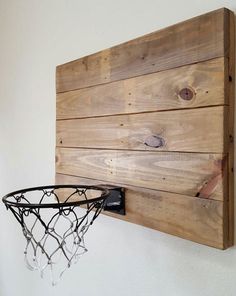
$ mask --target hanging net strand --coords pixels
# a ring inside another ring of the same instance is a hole
[[[60,185],[51,186],[32,188],[14,192],[4,196],[3,201],[6,206],[13,214],[22,227],[23,234],[26,240],[26,244],[24,254],[26,266],[31,270],[38,270],[42,278],[47,271],[50,273],[52,285],[56,285],[65,271],[83,255],[87,250],[85,243],[85,235],[90,227],[103,209],[105,201],[109,194],[108,190],[102,187],[94,186]],[[32,202],[34,197],[35,203]]]

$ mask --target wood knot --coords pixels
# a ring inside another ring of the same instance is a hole
[[[163,147],[165,144],[165,142],[163,138],[159,136],[155,135],[150,135],[152,136],[148,136],[145,140],[144,144],[150,147],[157,148]]]
[[[194,96],[194,92],[189,88],[184,88],[179,91],[179,96],[184,100],[191,100]]]

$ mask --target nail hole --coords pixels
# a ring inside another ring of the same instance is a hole
[[[232,76],[229,76],[229,81],[232,82]]]

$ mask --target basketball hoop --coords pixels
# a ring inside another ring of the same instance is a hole
[[[101,186],[54,185],[56,186],[49,186],[30,188],[10,193],[3,197],[3,201],[7,207],[13,214],[22,227],[23,234],[26,240],[26,246],[24,252],[26,265],[31,270],[38,270],[42,278],[48,269],[51,276],[52,285],[56,285],[63,274],[72,264],[77,262],[80,257],[87,251],[85,244],[85,235],[106,204],[106,200],[109,195],[109,190]],[[58,266],[60,266],[60,270],[57,272]]]

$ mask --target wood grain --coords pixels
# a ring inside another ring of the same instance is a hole
[[[223,155],[190,153],[164,152],[136,151],[103,150],[93,149],[57,148],[56,165],[56,172],[59,173],[95,179],[100,179],[106,182],[117,182],[130,185],[176,193],[192,196],[197,196],[201,190],[201,188],[215,176],[220,174],[217,186],[213,187],[213,192],[210,193],[209,198],[213,199],[224,200],[223,192],[224,174],[227,164]]]
[[[56,76],[57,74],[57,93],[105,83],[142,75],[157,72],[219,57],[225,56],[224,31],[224,26],[227,15],[227,9],[220,9],[172,26],[111,48],[57,67]]]
[[[229,107],[229,111],[225,117],[226,121],[225,125],[226,125],[225,131],[226,137],[228,141],[228,168],[227,199],[224,205],[224,225],[228,228],[228,232],[224,231],[224,233],[228,233],[228,236],[225,236],[224,240],[226,241],[229,247],[234,245],[234,119],[235,97],[235,16],[233,12],[229,11],[228,12],[227,22],[225,24],[225,28],[226,50],[228,54],[228,58],[225,64],[225,97],[228,97]]]
[[[224,96],[224,58],[218,58],[212,60],[165,71],[128,79],[78,90],[57,94],[57,119],[79,118],[108,115],[134,113],[175,109],[190,108],[228,104],[227,100],[228,96]],[[180,95],[182,90],[187,88],[193,91],[193,98],[189,100],[182,99]]]
[[[72,147],[80,147],[118,149],[141,150],[170,151],[203,152],[211,152],[220,153],[224,152],[224,108],[228,107],[219,106],[200,109],[196,109],[169,111],[139,114],[114,116],[69,120],[63,120],[57,121],[57,146]],[[160,145],[154,145],[159,138]]]
[[[56,161],[57,183],[74,183],[95,184],[102,183],[120,185],[126,188],[127,208],[127,215],[119,218],[221,249],[233,246],[234,210],[234,175],[234,145],[233,140],[234,124],[235,68],[235,45],[234,14],[227,9],[223,8],[88,56],[57,67],[57,142]]]
[[[223,238],[223,203],[219,201],[203,199],[199,198],[147,189],[143,189],[138,187],[126,186],[126,216],[120,216],[106,212],[102,212],[104,214],[161,231],[200,243],[203,243],[218,248],[223,249],[225,248]],[[102,180],[96,180],[57,174],[56,179],[56,184],[85,184],[94,185],[101,184]],[[121,184],[113,184],[117,185]]]

